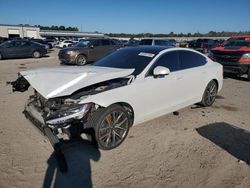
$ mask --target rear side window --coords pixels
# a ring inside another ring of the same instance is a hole
[[[165,46],[169,46],[169,42],[168,41],[160,40],[155,40],[155,45]]]
[[[201,66],[206,64],[206,58],[203,56],[197,53],[190,51],[182,51],[178,52],[180,53],[180,65],[181,69],[185,69],[197,67]]]
[[[178,71],[180,69],[179,60],[179,55],[178,51],[174,51],[172,52],[168,52],[160,56],[152,66],[150,70],[149,75],[153,75],[153,71],[155,67],[159,66],[163,66],[164,67],[169,68],[170,72]]]

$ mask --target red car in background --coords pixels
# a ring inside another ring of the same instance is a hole
[[[247,74],[247,78],[250,82],[250,35],[246,35],[244,36],[234,36],[228,39],[224,44],[224,45],[219,47],[213,48],[209,54],[209,57],[215,61],[223,65],[224,71],[225,72],[234,73],[240,76]]]

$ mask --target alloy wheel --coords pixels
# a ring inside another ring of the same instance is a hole
[[[129,129],[129,123],[128,116],[122,111],[112,111],[111,113],[107,114],[103,120],[102,119],[101,125],[99,131],[99,138],[100,144],[106,147],[106,148],[113,147],[111,148],[118,146],[125,138]]]
[[[207,88],[206,91],[206,97],[205,99],[207,104],[210,105],[214,102],[217,94],[217,86],[215,82],[211,82]]]

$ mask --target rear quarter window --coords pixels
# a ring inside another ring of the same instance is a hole
[[[195,52],[189,51],[181,51],[179,52],[180,54],[180,63],[181,69],[184,69],[193,68],[205,65],[207,62],[205,57]]]

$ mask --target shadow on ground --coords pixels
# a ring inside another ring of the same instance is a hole
[[[202,136],[211,141],[232,155],[240,160],[245,161],[249,166],[250,164],[250,132],[246,130],[237,127],[226,123],[224,122],[218,122],[220,123],[215,123],[204,126],[196,129],[197,132]]]
[[[68,166],[67,173],[63,173],[59,170],[57,161],[54,152],[50,157],[47,162],[48,162],[48,167],[44,179],[43,188],[48,188],[53,187],[57,188],[80,187],[92,188],[91,167],[90,160],[98,161],[101,155],[96,145],[86,140],[82,140],[75,143],[70,143],[64,144],[62,148],[62,152],[64,155]]]
[[[245,77],[239,76],[237,74],[229,73],[224,73],[224,79],[230,78],[233,79],[243,81],[248,81],[246,82],[250,81]]]

